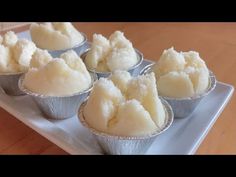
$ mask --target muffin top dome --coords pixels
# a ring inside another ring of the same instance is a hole
[[[204,93],[207,89],[209,85],[209,72],[207,67],[204,61],[200,58],[199,53],[194,51],[184,52],[179,52],[175,51],[173,47],[172,48],[165,50],[162,54],[159,60],[153,67],[157,81],[157,87],[160,95],[168,97],[179,98],[192,97],[192,96]]]
[[[85,59],[85,63],[86,65],[89,69],[93,69],[100,72],[106,72],[118,70],[127,70],[132,67],[136,64],[138,63],[138,58],[131,42],[127,39],[126,38],[123,33],[119,31],[115,31],[114,33],[110,35],[109,40],[100,34],[94,34],[91,49],[87,54]]]
[[[33,42],[26,39],[18,39],[17,35],[13,32],[12,31],[8,31],[3,37],[0,34],[0,73],[13,73],[24,72],[28,70],[32,56],[36,49],[36,47],[34,43]]]
[[[30,32],[32,40],[36,45],[38,48],[50,50],[61,50],[71,48],[81,43],[84,39],[83,35],[69,22],[57,22],[51,23],[47,22],[47,23],[38,24],[36,23],[32,23],[30,27]]]
[[[84,117],[86,121],[90,126],[99,131],[114,135],[125,136],[140,136],[150,134],[162,128],[164,124],[165,120],[165,111],[163,106],[158,96],[155,77],[153,73],[132,78],[127,71],[116,71],[108,78],[101,78],[95,83],[88,100],[84,108]]]
[[[81,92],[87,89],[91,86],[92,82],[91,77],[84,64],[77,54],[72,50],[64,53],[58,58],[51,58],[47,51],[38,50],[34,56],[31,62],[31,67],[25,75],[23,82],[23,86],[29,90],[36,93],[48,96],[64,96],[71,95],[76,93]]]

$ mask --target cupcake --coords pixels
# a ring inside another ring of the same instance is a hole
[[[142,54],[136,49],[134,49],[132,43],[125,37],[123,33],[119,31],[115,31],[114,33],[110,35],[109,39],[106,38],[100,34],[94,34],[93,36],[93,40],[90,49],[81,55],[88,69],[89,70],[93,72],[97,73],[98,77],[108,77],[111,73],[112,72],[116,70],[124,70],[130,72],[131,75],[137,75],[136,70],[142,62],[143,58]]]
[[[185,52],[176,52],[173,47],[164,51],[159,60],[159,61],[150,67],[150,66],[142,71],[142,73],[153,72],[155,73],[157,84],[157,88],[160,95],[162,97],[169,102],[173,109],[175,117],[188,117],[195,109],[204,96],[208,95],[215,87],[216,83],[215,77],[212,72],[208,70],[206,63],[201,58],[198,52],[193,51]]]
[[[93,85],[93,81],[97,78],[93,74],[88,72],[84,64],[75,51],[71,50],[64,53],[58,58],[53,58],[48,54],[46,50],[38,50],[33,57],[30,63],[31,67],[25,75],[20,78],[19,82],[19,86],[21,90],[32,97],[47,118],[59,119],[63,119],[72,117],[75,115],[80,104],[88,95]]]
[[[43,23],[39,24],[35,23],[32,23],[30,27],[30,32],[32,40],[36,45],[39,48],[48,50],[50,54],[54,57],[58,57],[63,53],[69,50],[74,50],[79,55],[86,49],[87,43],[86,45],[87,38],[85,34],[80,32],[69,22],[57,22],[53,23],[47,22],[48,23]]]
[[[120,70],[114,72],[109,78],[101,78],[95,83],[88,100],[82,104],[79,110],[79,118],[82,124],[90,130],[105,153],[110,154],[138,154],[146,152],[156,137],[170,126],[173,120],[173,113],[168,103],[163,100],[159,99],[156,87],[156,83],[154,73],[149,74],[132,78],[128,71],[118,71]]]
[[[30,63],[31,58],[36,49],[36,47],[34,43],[26,39],[18,39],[17,35],[13,32],[12,31],[8,31],[4,36],[0,36],[0,85],[3,90],[6,94],[14,96],[21,95],[24,93],[20,91],[18,87],[18,80],[20,76],[28,70]]]

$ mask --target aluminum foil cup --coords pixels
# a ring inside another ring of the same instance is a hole
[[[87,38],[85,34],[83,33],[81,33],[84,38],[84,40],[79,44],[71,48],[60,50],[48,50],[48,51],[54,59],[55,58],[60,57],[61,54],[65,52],[70,50],[74,50],[77,54],[79,56],[86,50],[89,48],[89,44],[87,42]]]
[[[96,82],[97,78],[96,74],[90,73],[92,80],[93,81],[90,87],[86,90],[82,92],[76,93],[72,95],[66,96],[48,96],[36,93],[33,92],[27,89],[23,86],[22,82],[24,78],[24,75],[20,77],[19,82],[19,89],[28,95],[31,96],[42,112],[47,118],[56,119],[63,119],[70,118],[77,114],[78,109],[80,105],[88,96],[93,87],[93,83],[95,80]]]
[[[138,63],[129,69],[127,70],[131,75],[132,76],[136,76],[140,73],[136,71],[138,71],[140,66],[143,61],[143,55],[139,50],[135,49],[137,57],[138,57]],[[87,66],[87,69],[91,72],[93,72],[97,74],[99,80],[100,77],[105,77],[105,78],[109,77],[112,72],[103,72],[97,71],[93,69],[89,69]],[[80,57],[84,60],[85,60],[87,54],[90,49],[90,48],[83,52]]]
[[[19,78],[23,75],[23,72],[20,72],[16,73],[4,73],[0,74],[0,86],[6,94],[10,95],[11,96],[18,96],[26,94],[20,90],[18,86],[18,82]]]
[[[206,96],[212,91],[213,91],[216,85],[216,78],[212,71],[209,70],[209,85],[207,89],[204,93],[190,97],[184,98],[174,98],[158,95],[167,101],[171,106],[173,110],[175,118],[184,118],[190,116],[194,111],[202,99]],[[140,73],[141,74],[151,73],[152,69],[153,64],[151,64],[143,69]]]
[[[151,134],[143,136],[120,136],[112,135],[98,131],[91,127],[86,123],[85,118],[83,114],[84,106],[86,105],[86,101],[80,106],[78,115],[79,119],[83,126],[87,128],[93,135],[97,141],[101,148],[105,154],[121,155],[138,154],[144,154],[148,149],[157,137],[157,136],[161,134],[169,128],[173,122],[174,116],[171,106],[165,100],[161,99],[163,105],[165,109],[166,117],[164,126],[159,130]]]

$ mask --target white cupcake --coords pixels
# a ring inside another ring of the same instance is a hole
[[[115,31],[109,38],[109,40],[100,34],[94,34],[93,36],[93,40],[91,46],[92,47],[81,56],[83,58],[88,70],[97,73],[98,77],[108,77],[111,73],[112,72],[116,70],[124,70],[130,72],[131,76],[135,74],[135,68],[136,70],[141,63],[142,63],[143,57],[142,55],[138,50],[134,49],[132,43],[127,39],[126,38],[123,33],[119,31]]]
[[[39,24],[35,23],[32,23],[30,27],[30,32],[32,40],[36,45],[39,48],[48,50],[51,55],[55,58],[60,56],[63,53],[69,50],[74,50],[79,55],[87,48],[86,45],[87,38],[85,34],[81,32],[80,32],[69,22],[56,22],[52,23],[48,22],[47,23],[43,23]]]
[[[31,58],[36,49],[36,47],[34,43],[26,39],[18,39],[17,35],[13,32],[12,31],[8,31],[5,35],[0,37],[0,85],[6,94],[11,95],[15,95],[13,96],[21,95],[24,93],[20,91],[18,87],[18,80],[20,76],[28,70]]]
[[[94,80],[97,78],[92,74],[88,72],[83,62],[74,51],[68,51],[62,54],[60,58],[52,58],[44,51],[37,51],[39,52],[31,62],[31,67],[27,73],[22,77],[19,83],[20,89],[27,94],[33,97],[33,98],[39,106],[43,113],[49,118],[60,119],[69,118],[75,115],[80,104],[88,95],[93,85]]]
[[[124,71],[116,71],[108,78],[100,78],[94,85],[94,87],[87,101],[81,106],[79,114],[80,119],[83,125],[88,128],[95,136],[105,153],[118,154],[142,153],[146,151],[153,141],[156,136],[168,128],[172,122],[173,116],[170,106],[164,101],[159,99],[156,87],[156,83],[154,73],[136,78],[132,78],[128,72]],[[129,144],[130,147],[125,146]]]
[[[199,53],[194,51],[184,52],[176,52],[173,47],[166,50],[165,49],[158,62],[142,71],[142,73],[153,72],[155,73],[157,84],[157,88],[160,95],[169,102],[172,107],[176,117],[186,117],[190,115],[194,110],[202,98],[208,94],[214,89],[216,82],[213,73],[209,71],[207,67],[205,62],[200,58]]]

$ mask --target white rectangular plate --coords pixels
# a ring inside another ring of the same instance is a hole
[[[191,116],[183,119],[175,119],[173,125],[164,133],[158,137],[147,152],[146,154],[194,154],[196,150],[228,102],[234,90],[234,88],[230,85],[219,82],[218,81],[215,90],[205,98],[204,98]],[[48,120],[43,116],[34,102],[29,96],[24,96],[12,97],[0,92],[0,106],[11,114],[46,138],[60,147],[70,154],[101,154],[101,151],[89,131],[82,126],[76,116],[72,118],[63,120]],[[28,32],[24,32],[19,35],[21,37],[29,38]],[[142,65],[142,67],[152,62],[145,60]]]

